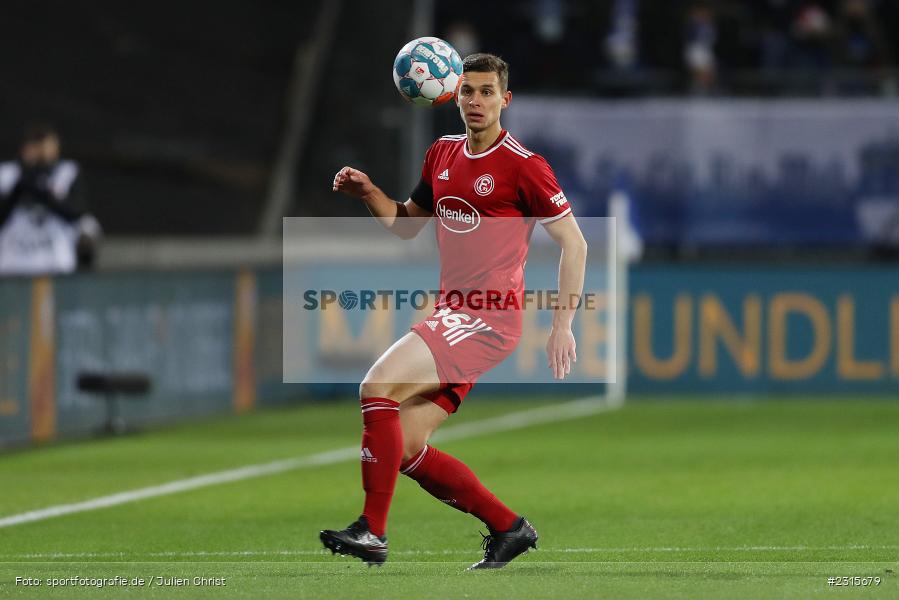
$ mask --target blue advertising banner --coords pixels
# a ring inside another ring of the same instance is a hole
[[[27,441],[30,437],[29,355],[30,351],[29,334],[32,285],[31,280],[19,279],[12,279],[3,282],[0,286],[0,444],[5,440],[17,443]]]
[[[242,412],[260,404],[279,403],[302,397],[308,390],[282,383],[281,362],[282,303],[281,268],[193,272],[92,275],[31,279],[5,279],[0,282],[0,446],[37,442],[98,432],[107,425],[107,397],[78,390],[77,377],[86,372],[105,374],[138,373],[149,377],[153,387],[148,395],[117,398],[118,415],[131,427],[221,412]]]
[[[233,386],[235,274],[231,272],[153,275],[143,274],[59,278],[54,283],[56,333],[55,337],[57,430],[62,433],[101,428],[106,414],[105,398],[79,391],[76,386],[78,374],[87,371],[106,373],[140,372],[152,379],[152,391],[146,398],[120,401],[123,417],[132,422],[173,419],[230,409]]]
[[[838,392],[899,394],[899,271],[896,267],[854,266],[788,267],[721,265],[717,266],[642,266],[631,271],[630,390],[637,392],[692,392],[762,393],[775,392],[826,393]]]
[[[637,228],[647,242],[656,244],[731,245],[786,244],[838,245],[875,243],[899,244],[899,104],[891,100],[642,100],[612,101],[517,96],[504,116],[504,123],[528,148],[547,157],[578,216],[605,216],[607,199],[613,190],[622,190],[630,196]]]
[[[153,378],[153,391],[146,399],[121,402],[123,417],[136,425],[302,399],[358,383],[373,360],[415,322],[430,315],[430,307],[408,311],[366,311],[337,294],[328,311],[313,311],[300,329],[284,328],[283,318],[307,300],[288,285],[283,301],[280,269],[100,276],[0,281],[0,446],[88,433],[102,428],[106,417],[104,400],[77,391],[75,381],[81,371],[139,371]],[[899,398],[899,268],[892,266],[787,266],[722,264],[685,266],[643,265],[630,269],[628,345],[629,391],[636,394],[702,393],[763,395],[780,393],[885,395]],[[481,382],[528,383],[531,390],[565,393],[564,385],[550,379],[544,351],[552,311],[527,311],[519,348]],[[599,278],[594,277],[597,306],[579,312],[573,323],[579,358],[569,381],[601,390],[611,352],[609,300]],[[349,262],[328,265],[326,276],[335,291],[377,288],[387,280],[392,290],[426,288],[433,276],[429,269],[383,263],[363,267]],[[554,264],[535,260],[528,263],[528,287],[551,286],[557,273]],[[286,357],[300,373],[313,374],[302,386],[282,383],[282,359]]]
[[[712,392],[757,394],[776,393],[899,393],[899,269],[894,267],[856,266],[781,267],[766,265],[719,265],[679,266],[636,266],[630,273],[628,347],[629,391],[636,393],[689,393]],[[384,265],[364,268],[356,266],[321,268],[326,272],[307,276],[307,281],[327,282],[335,296],[329,310],[315,310],[290,331],[284,376],[295,381],[358,382],[375,359],[414,323],[425,318],[431,311],[366,311],[339,301],[343,292],[390,282],[393,288],[419,289],[428,278],[428,271]],[[527,312],[522,338],[514,354],[482,378],[481,382],[528,383],[564,390],[548,376],[544,347],[550,330],[551,310]],[[574,323],[579,359],[566,382],[600,384],[608,379],[607,357],[612,356],[607,301],[601,288],[592,290],[601,300],[598,310],[579,311]],[[528,264],[528,287],[551,286],[556,270],[549,264]],[[291,284],[288,277],[285,314],[303,311],[302,276]]]

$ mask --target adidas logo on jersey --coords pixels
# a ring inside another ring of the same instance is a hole
[[[367,447],[363,447],[361,451],[361,460],[366,462],[370,462],[375,463],[379,461],[375,458]]]
[[[439,175],[438,174],[438,179],[448,181],[449,179],[449,171],[450,170],[446,169]]]
[[[426,325],[433,331],[435,331],[437,326],[437,321],[435,320],[428,320],[427,322],[426,320]]]

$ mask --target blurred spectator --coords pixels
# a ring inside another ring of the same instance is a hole
[[[566,4],[561,0],[536,0],[535,21],[534,19],[536,37],[544,43],[553,44],[560,42],[565,34],[565,16]]]
[[[695,2],[689,8],[687,14],[686,30],[684,52],[684,60],[690,79],[690,89],[692,93],[700,95],[710,93],[714,90],[716,82],[716,74],[717,62],[715,52],[715,46],[717,38],[717,29],[713,10],[707,2]]]
[[[750,95],[891,94],[889,83],[899,77],[895,69],[899,60],[899,42],[895,42],[899,25],[899,0],[676,0],[664,3],[635,0],[511,0],[497,4],[481,0],[461,0],[451,3],[436,3],[437,26],[464,55],[475,49],[502,53],[514,66],[516,91],[565,90],[574,93],[594,92],[607,96],[669,94],[673,93]],[[458,14],[484,14],[477,20],[460,21]],[[499,30],[487,30],[500,19],[505,25]]]
[[[605,47],[609,62],[615,69],[624,70],[636,68],[639,58],[637,42],[639,0],[614,0],[612,8],[611,28],[605,40]]]
[[[54,129],[46,124],[28,126],[23,137],[18,159],[0,164],[0,275],[35,275],[73,272],[78,266],[90,266],[93,260],[95,245],[100,233],[99,223],[85,209],[79,183],[79,165],[72,160],[60,160],[60,140]]]
[[[480,41],[476,31],[470,23],[465,21],[456,21],[447,26],[445,36],[446,41],[452,45],[463,59],[467,56],[480,51]]]
[[[795,8],[793,0],[762,0],[754,7],[760,24],[760,47],[759,66],[766,70],[776,70],[783,69],[789,66],[791,61],[792,41],[790,31]]]
[[[813,71],[817,71],[832,66],[832,53],[834,33],[832,19],[825,9],[817,3],[807,3],[798,10],[792,25],[792,34],[795,41],[795,54],[792,66]]]
[[[887,61],[889,52],[886,46],[885,37],[883,32],[878,24],[868,0],[843,0],[839,15],[839,19],[836,25],[836,44],[837,57],[843,67],[859,68],[869,70],[877,70],[883,67]]]

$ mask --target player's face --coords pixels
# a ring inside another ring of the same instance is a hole
[[[462,74],[457,99],[461,116],[468,129],[476,132],[488,129],[498,122],[502,109],[507,107],[511,98],[511,92],[501,90],[498,74],[491,72],[471,72]]]

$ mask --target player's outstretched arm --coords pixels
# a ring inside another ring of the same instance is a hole
[[[562,252],[559,268],[559,307],[554,311],[552,329],[546,347],[549,368],[553,371],[554,378],[563,379],[566,374],[570,373],[571,363],[576,361],[576,342],[571,328],[576,309],[580,301],[584,280],[587,251],[587,244],[573,215],[569,215],[546,225],[545,229],[561,248]]]
[[[426,223],[430,213],[421,208],[409,199],[404,203],[397,202],[390,198],[379,188],[372,183],[370,179],[364,172],[345,166],[335,176],[332,189],[361,200],[365,203],[369,211],[387,230],[403,239],[410,239],[416,236]]]

